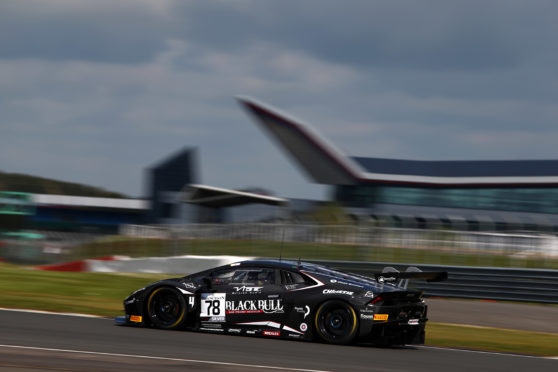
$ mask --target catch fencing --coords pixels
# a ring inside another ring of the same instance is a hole
[[[120,233],[128,236],[179,239],[207,239],[300,242],[311,242],[323,244],[337,244],[397,248],[441,250],[447,252],[492,254],[522,257],[537,256],[558,257],[558,237],[551,234],[521,233],[507,233],[425,229],[393,228],[353,225],[337,225],[333,226],[298,224],[261,224],[196,224],[174,225],[130,225],[122,226]]]

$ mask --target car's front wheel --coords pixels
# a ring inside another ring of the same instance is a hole
[[[342,301],[334,300],[329,300],[320,305],[315,315],[315,332],[321,339],[327,342],[337,344],[347,344],[353,341],[357,334],[358,328],[358,319],[355,311],[351,305]]]
[[[167,287],[160,287],[152,291],[148,297],[147,306],[147,314],[152,324],[159,328],[168,329],[176,329],[183,325],[186,319],[186,303],[183,297],[178,291],[173,288]]]

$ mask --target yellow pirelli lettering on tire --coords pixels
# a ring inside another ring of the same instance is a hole
[[[389,316],[389,314],[375,314],[373,319],[376,321],[387,321]]]
[[[130,317],[130,321],[133,322],[142,322],[142,316],[135,315],[131,315]]]

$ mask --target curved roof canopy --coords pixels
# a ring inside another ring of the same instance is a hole
[[[227,189],[204,185],[191,184],[184,187],[181,198],[183,202],[209,207],[229,207],[250,204],[263,204],[279,206],[289,203],[286,199],[280,198],[249,192]]]
[[[272,138],[278,142],[281,146],[315,182],[323,184],[344,185],[371,183],[380,183],[434,186],[502,186],[506,187],[523,185],[527,186],[543,186],[558,185],[558,160],[463,161],[424,161],[355,157],[349,157],[330,143],[311,126],[278,110],[249,97],[238,97],[239,102],[256,120]]]

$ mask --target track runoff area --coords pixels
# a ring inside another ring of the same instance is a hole
[[[96,370],[113,371],[144,371],[164,368],[169,371],[179,370],[230,371],[257,371],[266,370],[289,371],[368,371],[376,369],[386,371],[469,371],[473,368],[495,371],[511,371],[537,367],[541,370],[558,370],[558,357],[546,358],[521,355],[421,346],[389,348],[378,348],[366,346],[339,346],[307,342],[199,333],[123,327],[115,326],[113,319],[77,314],[62,314],[28,310],[0,309],[0,369],[28,370],[79,369],[85,365]]]

